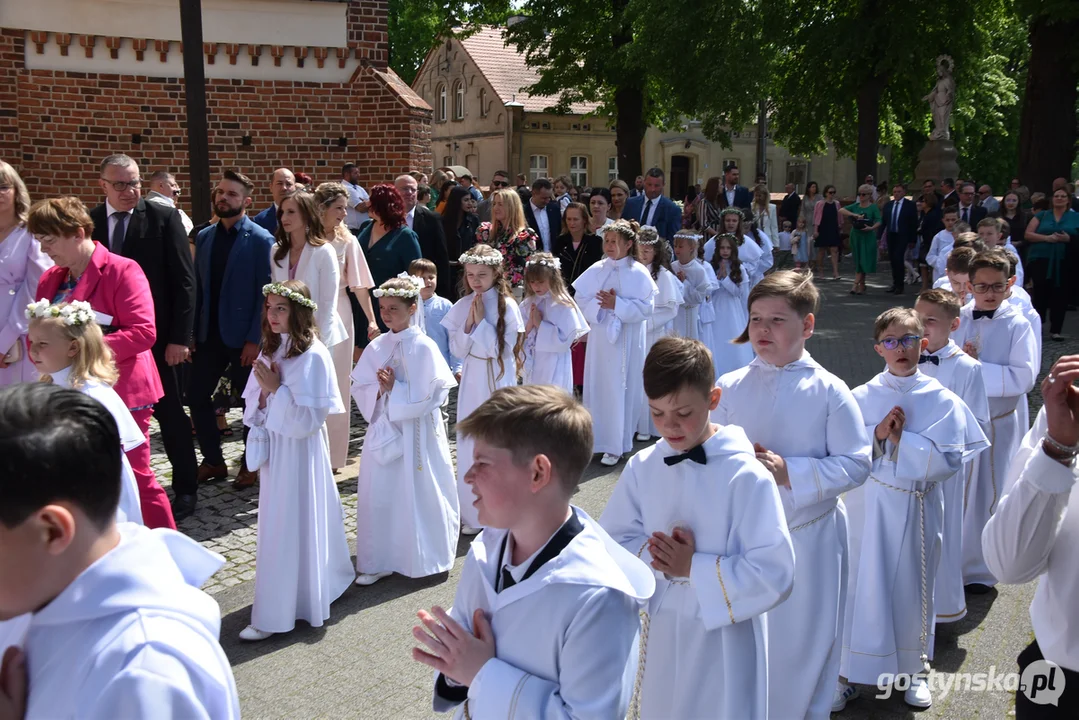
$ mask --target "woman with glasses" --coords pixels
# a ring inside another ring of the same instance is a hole
[[[861,295],[865,293],[866,274],[877,272],[877,256],[876,231],[881,225],[881,211],[873,199],[874,187],[867,183],[858,187],[858,201],[846,207],[839,209],[839,214],[852,220],[850,242],[855,268],[855,282],[850,294]]]
[[[1064,282],[1069,245],[1079,244],[1079,214],[1070,208],[1071,199],[1066,188],[1061,188],[1053,192],[1051,209],[1037,213],[1030,221],[1025,232],[1025,239],[1029,244],[1027,252],[1027,271],[1034,281],[1033,304],[1044,322],[1048,316],[1051,339],[1060,341],[1069,291]],[[1076,278],[1067,278],[1072,282]]]
[[[825,249],[829,251],[831,258],[833,282],[839,280],[839,274],[838,270],[840,241],[839,228],[839,215],[840,205],[836,198],[836,189],[834,185],[826,185],[824,191],[824,199],[815,205],[813,217],[813,223],[816,251],[817,249],[816,265],[819,270],[823,270],[823,264]]]

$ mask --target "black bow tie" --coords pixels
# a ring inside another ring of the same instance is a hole
[[[919,364],[930,363],[939,366],[940,362],[940,358],[936,356],[930,355],[924,355],[919,358]]]
[[[984,317],[985,318],[992,319],[994,316],[996,310],[973,310],[973,319],[976,320]]]
[[[707,462],[706,454],[703,445],[699,445],[682,454],[665,457],[664,461],[667,466],[672,466],[688,459],[705,466]]]

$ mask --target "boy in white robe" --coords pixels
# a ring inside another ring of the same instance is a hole
[[[944,508],[942,483],[954,478],[964,461],[989,446],[975,416],[961,399],[934,379],[918,371],[920,353],[928,346],[921,319],[912,308],[892,308],[879,315],[874,324],[875,349],[888,365],[885,371],[853,391],[873,440],[873,466],[869,483],[846,494],[851,530],[850,534],[851,562],[846,609],[840,688],[845,696],[844,682],[877,685],[882,676],[912,676],[903,700],[912,707],[930,707],[933,698],[923,675],[931,658],[935,582],[940,550]]]
[[[951,333],[959,328],[960,300],[953,293],[940,290],[930,290],[920,294],[914,307],[922,320],[927,344],[925,352],[919,359],[919,370],[939,382],[960,397],[972,412],[984,433],[989,427],[989,409],[980,363],[962,351],[951,339]],[[962,570],[962,544],[965,489],[977,468],[978,458],[965,462],[957,476],[943,482],[944,512],[941,553],[935,589],[935,623],[957,622],[967,615]]]
[[[198,589],[225,561],[175,531],[114,522],[120,492],[121,452],[117,426],[106,408],[93,398],[73,390],[46,384],[23,384],[0,389],[0,599],[0,634],[5,697],[19,718],[149,718],[161,716],[239,719],[239,701],[229,662],[219,644],[220,612],[215,601]]]
[[[486,528],[470,547],[450,612],[438,607],[417,613],[423,625],[412,632],[423,647],[413,649],[413,658],[435,669],[433,708],[439,712],[454,711],[454,718],[571,718],[607,720],[625,717],[635,677],[640,608],[656,588],[652,575],[642,562],[616,544],[593,519],[569,502],[592,455],[590,414],[567,393],[553,386],[522,385],[499,389],[458,425],[458,432],[473,438],[474,458],[466,479],[474,489],[480,521]]]
[[[710,306],[711,295],[719,286],[713,270],[698,259],[698,246],[702,236],[689,232],[678,232],[674,238],[674,259],[671,264],[671,271],[682,284],[683,302],[679,307],[674,322],[674,334],[691,339],[699,339],[709,345],[711,324],[714,320],[714,312]],[[708,312],[708,323],[706,323],[704,313]]]
[[[966,304],[971,298],[968,290],[969,274],[970,265],[977,253],[972,247],[955,248],[949,253],[946,265],[946,276],[942,277],[933,283],[933,289],[943,289],[955,294],[960,300],[960,305]]]
[[[926,262],[932,270],[934,282],[945,276],[947,258],[955,241],[954,227],[958,221],[958,211],[954,206],[943,209],[942,220],[945,227],[934,236],[931,242],[930,248],[926,256]]]
[[[831,711],[840,658],[842,626],[847,577],[847,520],[840,494],[863,484],[870,471],[870,448],[861,413],[846,384],[815,361],[805,349],[805,341],[813,334],[819,294],[809,275],[782,270],[765,277],[749,294],[749,321],[737,342],[750,343],[758,356],[747,366],[723,375],[717,382],[722,394],[712,421],[743,428],[771,475],[781,497],[796,558],[794,587],[790,597],[767,614],[769,626],[769,667],[772,678],[782,679],[769,685],[769,712],[774,718],[826,718]]]
[[[698,341],[673,336],[659,340],[649,354],[644,371],[644,384],[653,419],[663,439],[637,454],[627,464],[601,518],[601,524],[620,545],[649,563],[655,572],[657,588],[644,619],[634,718],[764,718],[775,716],[769,709],[769,630],[765,613],[788,597],[794,580],[794,555],[776,484],[754,456],[753,446],[740,428],[713,424],[708,416],[721,399],[721,389],[713,387],[714,368],[710,351]]]
[[[980,458],[976,474],[972,477],[966,493],[963,539],[963,574],[966,591],[980,594],[985,593],[996,582],[983,559],[980,539],[985,524],[994,511],[1002,493],[1004,474],[1026,430],[1020,423],[1018,408],[1025,394],[1033,388],[1040,366],[1037,341],[1031,326],[1018,305],[1005,299],[1012,284],[1009,262],[997,252],[978,255],[971,265],[971,279],[968,287],[975,299],[961,309],[959,329],[953,335],[953,339],[967,354],[981,362],[983,379],[989,401],[991,424],[988,433],[992,449]]]
[[[987,249],[1000,248],[1014,256],[1016,266],[1013,274],[1016,278],[1015,285],[1022,289],[1024,285],[1024,272],[1018,251],[1012,243],[1012,239],[1008,237],[1009,225],[1003,218],[993,217],[985,217],[978,223],[976,231],[979,238],[985,245]]]

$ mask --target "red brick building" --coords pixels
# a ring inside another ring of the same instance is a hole
[[[211,175],[232,166],[250,175],[257,185],[255,209],[269,204],[269,176],[280,165],[309,173],[317,182],[338,179],[342,162],[357,162],[367,187],[412,169],[431,170],[431,108],[388,67],[387,0],[202,0]],[[0,4],[0,157],[18,167],[34,199],[57,194],[76,194],[89,203],[99,202],[97,163],[110,152],[125,152],[137,160],[145,178],[156,169],[168,169],[186,188],[188,164],[179,3],[173,0],[35,0]]]

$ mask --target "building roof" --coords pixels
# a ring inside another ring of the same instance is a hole
[[[557,104],[557,97],[532,95],[522,90],[539,80],[539,73],[526,65],[525,55],[505,43],[502,36],[502,28],[497,26],[484,28],[460,42],[504,104],[515,100],[523,105],[526,112],[541,112]],[[578,102],[570,105],[570,113],[584,115],[598,110],[599,103]]]

